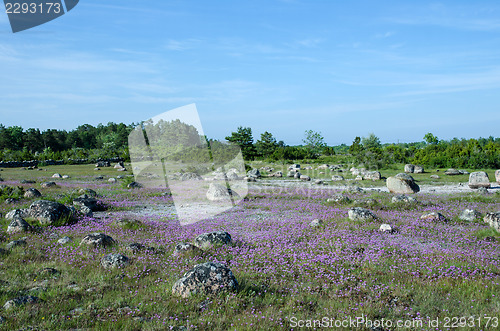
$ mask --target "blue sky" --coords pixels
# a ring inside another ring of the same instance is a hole
[[[256,140],[266,130],[288,144],[299,144],[308,129],[321,132],[329,144],[351,143],[356,136],[365,136],[373,132],[384,142],[421,141],[428,131],[442,139],[499,136],[500,104],[500,4],[496,1],[444,1],[440,2],[291,0],[171,1],[108,1],[82,0],[71,12],[51,22],[24,32],[12,33],[5,13],[0,13],[0,124],[41,128],[72,129],[83,123],[139,122],[171,109],[196,102],[206,135],[221,139],[240,126],[251,126]]]

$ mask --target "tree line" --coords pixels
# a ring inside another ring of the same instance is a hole
[[[500,138],[491,137],[481,138],[441,140],[431,133],[427,133],[420,142],[382,144],[377,136],[372,133],[365,137],[356,137],[350,145],[343,144],[335,146],[327,146],[321,133],[310,130],[305,131],[301,145],[289,146],[267,131],[261,134],[259,139],[255,140],[251,128],[241,126],[224,138],[229,142],[239,146],[246,161],[259,160],[286,162],[305,160],[312,162],[335,163],[352,163],[374,169],[383,169],[397,163],[412,163],[434,168],[444,168],[448,167],[477,169],[482,168],[500,168]],[[25,130],[18,126],[6,127],[0,123],[0,160],[5,161],[64,159],[121,157],[126,160],[130,160],[128,141],[129,135],[138,124],[110,123],[105,125],[100,124],[95,127],[86,123],[71,131],[50,129],[43,131],[32,128]],[[157,153],[159,146],[165,146],[165,152],[173,159],[183,159],[187,157],[193,160],[205,155],[202,146],[219,146],[219,151],[222,142],[203,136],[199,136],[195,128],[183,123],[173,121],[155,123],[145,122],[141,123],[144,130],[156,141],[148,142]],[[190,147],[183,146],[188,140]],[[201,145],[196,142],[201,141]]]

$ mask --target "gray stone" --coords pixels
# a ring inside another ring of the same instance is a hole
[[[283,173],[280,171],[278,171],[274,173],[273,176],[276,177],[283,177]]]
[[[336,195],[331,198],[327,199],[327,202],[331,202],[343,204],[346,204],[351,202],[351,199],[347,196],[339,194],[340,195]]]
[[[369,172],[364,172],[363,176],[365,180],[369,180],[376,181],[381,180],[382,177],[380,172],[378,171],[367,171]]]
[[[409,196],[403,195],[397,195],[392,197],[392,203],[403,203],[410,204],[417,203],[417,199],[414,198]]]
[[[299,172],[296,172],[293,177],[296,179],[301,179],[299,178],[303,175]]]
[[[420,219],[436,222],[446,222],[447,220],[445,216],[438,212],[429,212],[422,215],[421,215]]]
[[[14,307],[25,306],[23,305],[36,303],[41,301],[38,297],[27,295],[29,296],[24,296],[15,298],[6,302],[3,307],[6,311]]]
[[[393,232],[393,228],[388,224],[381,224],[379,228],[379,230],[380,232],[391,233]]]
[[[58,173],[56,173],[52,175],[52,178],[58,178],[59,179],[63,177]]]
[[[498,184],[500,184],[500,170],[496,170],[495,173],[495,178]]]
[[[41,183],[41,187],[44,188],[48,188],[55,187],[56,185],[56,183],[54,182],[43,182],[45,183]]]
[[[417,174],[420,173],[424,173],[424,168],[422,166],[416,165],[415,164],[413,173]]]
[[[345,180],[343,176],[338,175],[334,175],[333,177],[332,175],[332,181],[341,181]]]
[[[404,167],[404,172],[407,173],[413,173],[415,168],[416,167],[412,164],[406,164]]]
[[[460,175],[461,173],[460,171],[456,169],[451,168],[444,172],[447,175]]]
[[[430,178],[435,179],[439,179],[442,178],[438,175],[431,175]]]
[[[62,179],[68,179],[71,177],[68,175],[64,175],[63,174]]]
[[[92,211],[101,211],[105,209],[104,207],[97,199],[88,197],[80,197],[73,200],[73,205],[78,208],[87,207]]]
[[[471,189],[477,189],[481,187],[487,188],[491,187],[488,174],[486,172],[482,171],[477,171],[479,172],[474,172],[470,174],[469,179],[469,184],[468,184]]]
[[[318,227],[322,225],[323,223],[324,222],[320,219],[313,219],[315,220],[311,221],[309,225],[312,227]]]
[[[355,207],[350,209],[349,209],[348,213],[349,219],[354,220],[364,220],[362,221],[370,220],[374,220],[377,218],[374,213],[367,209],[360,207]]]
[[[309,176],[305,175],[301,175],[300,178],[300,180],[305,181],[310,181],[311,179]]]
[[[388,189],[391,193],[403,194],[416,193],[420,191],[419,187],[411,176],[404,173],[400,173],[393,177],[387,178],[386,185]]]
[[[130,183],[127,186],[127,188],[132,189],[140,188],[143,186],[137,182],[134,181]]]
[[[479,212],[473,209],[464,209],[459,216],[460,221],[461,220],[468,221],[474,221],[474,220],[482,217],[482,214]]]
[[[29,188],[25,191],[24,196],[26,198],[38,198],[42,196],[42,195],[37,189],[33,188]]]
[[[117,181],[117,179],[115,178],[109,178],[108,181],[110,183],[116,183]]]
[[[79,194],[86,195],[93,198],[97,197],[97,193],[93,190],[88,188],[83,188],[78,191]]]
[[[247,172],[247,175],[248,177],[261,178],[261,174],[259,170],[257,169],[252,169]]]
[[[70,237],[66,236],[63,237],[57,240],[59,241],[56,241],[60,244],[65,244],[70,242],[73,240]]]
[[[23,219],[19,217],[16,217],[8,226],[6,232],[10,234],[25,232],[31,231],[32,230],[32,226]]]
[[[198,174],[193,172],[186,172],[188,173],[184,173],[180,176],[180,180],[183,181],[191,181],[195,180],[199,181],[204,179]]]
[[[80,244],[81,245],[83,244],[94,247],[106,247],[114,244],[115,242],[113,238],[103,233],[91,233],[93,234],[86,235],[82,240]]]
[[[290,165],[288,169],[293,171],[297,171],[301,168],[300,164],[293,164],[291,165]]]
[[[485,195],[489,194],[489,192],[487,188],[483,187],[479,187],[477,190],[478,193],[481,194]]]
[[[287,173],[287,177],[294,177],[295,175],[295,171],[290,171]]]
[[[199,254],[203,251],[196,246],[190,243],[181,242],[176,245],[173,254],[173,256],[182,256],[192,254]]]
[[[204,233],[196,237],[194,241],[194,245],[199,248],[203,250],[209,249],[215,245],[229,244],[231,241],[231,236],[229,233],[222,231],[215,231],[217,232]]]
[[[500,210],[499,212],[493,213],[487,213],[484,218],[484,221],[491,227],[497,231],[499,231],[500,233]]]
[[[129,263],[129,258],[121,254],[116,253],[112,253],[104,256],[101,260],[101,265],[106,269],[121,268],[125,267],[130,264]]]
[[[206,194],[207,199],[211,201],[230,201],[231,196],[238,197],[237,193],[228,188],[224,185],[216,183],[211,183],[208,190]]]
[[[32,203],[30,207],[30,216],[34,218],[39,221],[43,225],[51,225],[60,220],[71,216],[71,210],[63,204],[57,202],[44,200],[39,200]]]
[[[222,264],[215,262],[208,262],[196,265],[182,276],[172,287],[172,294],[186,298],[187,298],[194,294],[200,293],[205,294],[217,294],[223,291],[234,291],[238,289],[238,283],[231,270]]]
[[[9,220],[13,220],[17,218],[25,218],[30,216],[29,209],[16,209],[12,210],[5,215],[5,218]]]

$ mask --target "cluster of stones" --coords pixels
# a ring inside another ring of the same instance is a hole
[[[178,280],[173,285],[172,290],[172,294],[186,298],[196,293],[215,294],[225,291],[233,291],[238,289],[238,283],[231,270],[222,264],[217,262],[207,262],[201,264],[195,265],[192,269],[188,271]],[[174,252],[174,256],[179,257],[191,254],[200,254],[204,251],[218,245],[223,245],[231,243],[231,237],[229,233],[221,231],[204,233],[196,237],[192,244],[183,242],[176,245]]]
[[[359,169],[354,167],[353,166],[350,170],[350,171],[353,176],[356,176],[355,180],[368,180],[377,181],[382,179],[381,173],[378,171],[369,171],[364,168]],[[333,175],[332,180],[343,180],[343,179],[342,175],[338,177],[342,177],[342,179],[334,179],[338,176],[334,176]]]
[[[414,174],[420,173],[424,173],[424,168],[421,166],[420,165],[406,164],[404,167],[404,172],[407,173],[416,173]]]

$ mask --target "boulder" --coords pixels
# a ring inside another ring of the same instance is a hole
[[[56,185],[56,183],[54,182],[43,182],[45,183],[41,183],[41,187],[44,188],[48,188],[55,187]]]
[[[337,175],[333,175],[332,177],[332,181],[341,181],[345,180],[343,176]]]
[[[299,178],[303,175],[299,172],[296,172],[293,177],[296,179],[301,179]]]
[[[469,179],[469,184],[468,184],[471,189],[477,189],[481,187],[487,188],[491,187],[488,175],[486,172],[482,171],[477,171],[479,172],[474,172],[470,174]]]
[[[116,253],[112,253],[106,255],[102,257],[101,261],[101,265],[106,269],[122,268],[127,266],[128,264],[129,266],[129,258],[124,255]]]
[[[462,173],[458,170],[453,168],[451,168],[444,172],[445,174],[450,176],[453,175],[459,175]]]
[[[378,171],[367,171],[369,172],[365,172],[364,175],[363,174],[365,180],[370,180],[374,181],[381,180],[382,177],[380,172]]]
[[[327,164],[323,164],[319,166],[318,165],[317,170],[325,170],[329,169],[329,165]]]
[[[8,226],[6,232],[10,234],[25,232],[27,232],[32,230],[32,226],[23,219],[19,217],[16,217]]]
[[[484,187],[480,187],[477,189],[477,193],[484,195],[488,195],[489,193],[488,189]]]
[[[237,193],[228,188],[224,185],[216,183],[211,183],[208,190],[206,194],[207,199],[211,201],[229,201],[231,197],[232,196],[237,197]]]
[[[421,215],[420,219],[436,222],[446,222],[447,220],[445,216],[438,212],[429,212],[422,215]]]
[[[439,179],[442,178],[438,175],[431,175],[430,178],[433,179]]]
[[[322,225],[323,223],[324,222],[320,219],[313,219],[315,220],[311,221],[309,225],[312,227],[318,227]]]
[[[323,184],[323,181],[319,179],[318,179],[314,181],[314,184],[319,185]]]
[[[15,209],[13,210],[12,210],[5,215],[5,218],[9,220],[13,220],[17,218],[23,218],[30,217],[30,214],[29,209]]]
[[[493,213],[487,213],[484,218],[484,221],[488,224],[495,230],[500,232],[500,210],[499,212]]]
[[[337,195],[336,195],[331,198],[327,199],[327,202],[331,202],[343,204],[347,204],[351,202],[351,199],[347,196],[339,194]]]
[[[65,244],[72,241],[72,239],[70,237],[66,236],[63,237],[57,240],[59,241],[56,241],[60,244]]]
[[[400,173],[395,176],[387,178],[386,185],[388,189],[391,193],[403,194],[416,193],[420,191],[419,187],[411,176],[404,173]]]
[[[415,168],[416,167],[412,164],[406,164],[404,167],[404,172],[407,173],[413,173]]]
[[[380,232],[391,233],[393,232],[393,228],[388,224],[381,224],[379,228],[379,230]]]
[[[261,174],[259,170],[257,169],[252,169],[247,172],[247,175],[248,177],[261,178]]]
[[[424,173],[424,168],[422,166],[416,165],[414,167],[414,172],[412,172],[416,174],[420,173]]]
[[[30,216],[34,218],[39,221],[43,225],[51,225],[60,220],[65,218],[69,218],[72,214],[71,209],[60,203],[52,201],[43,200],[39,200],[32,203],[29,209]]]
[[[182,181],[203,180],[203,179],[199,174],[192,172],[186,172],[188,173],[184,173],[180,176],[180,180]]]
[[[173,256],[182,256],[192,254],[200,254],[202,251],[196,246],[190,243],[181,242],[176,245],[173,254]]]
[[[233,291],[238,289],[238,283],[231,270],[222,264],[217,262],[207,262],[205,263],[196,265],[190,270],[183,275],[183,277],[176,281],[172,288],[172,294],[186,298],[187,298],[194,294],[200,293],[205,294],[217,294],[223,291]]]
[[[461,169],[459,170],[458,170],[461,175],[469,175],[470,173],[468,171]]]
[[[301,167],[300,164],[293,164],[291,165],[290,165],[288,169],[294,171],[299,171]]]
[[[33,188],[30,188],[25,191],[24,196],[26,198],[38,198],[42,196],[42,195],[37,189]]]
[[[229,233],[222,231],[215,231],[217,232],[204,233],[196,237],[194,241],[194,245],[200,249],[205,250],[217,245],[229,244],[231,241],[231,236]]]
[[[111,165],[112,164],[108,161],[98,161],[95,165],[95,167],[110,167]]]
[[[114,167],[114,169],[121,169],[125,168],[124,165],[125,164],[121,161],[117,163]]]
[[[25,306],[23,305],[29,304],[33,304],[41,301],[42,300],[35,296],[27,295],[29,296],[24,296],[15,298],[6,302],[3,307],[6,311],[14,307]]]
[[[364,178],[360,175],[357,175],[355,179],[357,181],[362,181],[363,179]]]
[[[132,189],[140,188],[143,186],[137,182],[134,181],[130,183],[127,186],[127,188]]]
[[[279,171],[276,172],[272,175],[275,177],[283,177],[283,172]]]
[[[414,198],[409,196],[403,195],[397,195],[393,197],[392,198],[392,203],[403,203],[410,204],[417,203],[417,199]]]
[[[498,184],[500,184],[500,170],[496,170],[495,173],[495,178]]]
[[[360,207],[355,207],[350,209],[349,208],[348,215],[349,219],[357,221],[358,220],[366,221],[369,220],[374,220],[377,218],[374,213],[367,209]]]
[[[84,195],[84,194],[90,197],[97,197],[97,193],[93,190],[88,188],[83,188],[79,190],[78,193]]]
[[[92,211],[100,211],[104,210],[103,206],[99,202],[97,199],[86,196],[82,196],[84,197],[80,197],[73,200],[73,204],[74,206],[79,208],[83,207],[87,207]]]
[[[58,173],[56,173],[52,175],[52,178],[58,178],[59,179],[63,177]]]
[[[113,238],[103,233],[91,233],[93,234],[86,235],[82,240],[80,244],[80,245],[84,244],[95,248],[100,246],[101,247],[107,247],[113,245],[115,242]]]
[[[482,214],[479,212],[473,209],[464,209],[459,216],[460,221],[461,220],[468,221],[474,221],[474,220],[482,217]]]
[[[117,179],[115,178],[109,178],[108,181],[110,183],[116,183],[117,181]]]
[[[300,178],[300,180],[306,181],[310,181],[311,179],[309,176],[305,175],[301,175]]]

